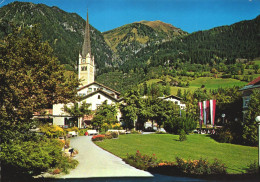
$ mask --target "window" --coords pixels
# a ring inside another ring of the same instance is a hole
[[[99,100],[101,98],[99,94],[98,97]]]
[[[87,71],[87,66],[82,66],[81,69],[81,71]]]
[[[247,96],[243,98],[243,108],[248,108],[249,100],[250,102],[250,98],[251,97]]]
[[[98,109],[99,108],[101,104],[96,104],[96,108]]]
[[[96,89],[98,88],[94,88],[94,91],[98,90]]]

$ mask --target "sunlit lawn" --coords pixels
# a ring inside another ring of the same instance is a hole
[[[206,135],[200,135],[196,134],[187,136],[187,141],[180,142],[177,135],[163,134],[151,134],[149,135],[120,135],[120,139],[105,140],[102,142],[97,142],[97,146],[98,145],[116,155],[122,158],[126,157],[127,153],[132,154],[136,153],[137,150],[144,154],[156,154],[159,160],[174,161],[177,156],[186,159],[196,159],[205,158],[212,161],[216,158],[220,160],[225,163],[228,168],[228,173],[240,173],[245,172],[245,168],[251,163],[258,159],[258,148],[231,144],[219,143],[212,139]]]

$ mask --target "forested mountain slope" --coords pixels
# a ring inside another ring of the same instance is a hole
[[[226,64],[234,64],[237,58],[243,58],[251,60],[260,56],[260,15],[254,19],[246,21],[239,22],[229,26],[223,26],[214,28],[210,30],[196,32],[185,36],[179,37],[174,40],[144,48],[137,53],[131,64],[127,63],[120,67],[125,71],[135,68],[144,68],[168,64],[172,65],[178,62],[187,62],[201,64],[208,64],[213,65],[222,62]]]
[[[131,65],[131,60],[134,55],[144,48],[149,47],[153,45],[157,45],[165,42],[173,40],[177,37],[188,34],[187,33],[178,28],[175,27],[169,24],[164,23],[160,21],[140,21],[142,22],[137,22],[129,24],[123,26],[103,33],[105,39],[108,44],[112,49],[114,51],[119,55],[123,63],[129,60]]]
[[[11,24],[18,26],[31,26],[35,24],[39,25],[43,36],[43,40],[47,40],[50,44],[59,60],[63,64],[67,64],[73,70],[78,61],[78,55],[82,48],[83,37],[85,26],[85,20],[75,13],[68,13],[62,10],[57,7],[50,7],[43,4],[37,4],[21,2],[16,2],[8,4],[0,9],[0,40],[9,33]],[[107,44],[106,44],[101,32],[91,26],[91,40],[92,50],[95,57],[96,65],[100,73],[104,69],[113,65],[114,58],[113,53]],[[90,23],[91,21],[91,15],[90,17]]]

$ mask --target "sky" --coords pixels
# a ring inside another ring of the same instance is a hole
[[[201,30],[207,30],[218,26],[229,25],[244,20],[250,20],[256,18],[260,13],[260,0],[19,0],[24,2],[41,3],[50,6],[56,6],[65,11],[72,13],[76,13],[85,19],[88,11],[90,24],[100,31],[104,32],[121,26],[127,24],[144,20],[152,21],[159,20],[173,25],[174,26],[190,33]],[[14,1],[12,0],[0,0],[0,7],[1,7]]]

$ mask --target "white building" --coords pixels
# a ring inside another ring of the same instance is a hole
[[[121,101],[120,97],[120,93],[112,89],[94,81],[95,71],[94,58],[95,57],[91,55],[90,34],[88,16],[87,14],[86,28],[85,31],[84,41],[82,49],[82,53],[79,55],[78,76],[79,77],[81,86],[78,90],[77,94],[81,97],[79,105],[85,102],[90,105],[90,110],[95,111],[105,100],[109,105],[117,103]],[[72,116],[67,113],[63,111],[64,104],[54,104],[53,107],[53,124],[61,126],[68,125],[69,121]],[[84,127],[86,123],[90,121],[94,116],[85,116],[82,122],[82,118],[78,119],[77,123],[73,123],[80,128]],[[120,120],[121,114],[119,111],[116,119]],[[72,103],[66,105],[69,107],[73,105]]]
[[[179,106],[181,110],[185,110],[186,108],[186,104],[181,103],[182,98],[178,97],[179,96],[169,95],[171,96],[163,97],[158,97],[164,100],[173,102],[174,104]]]

